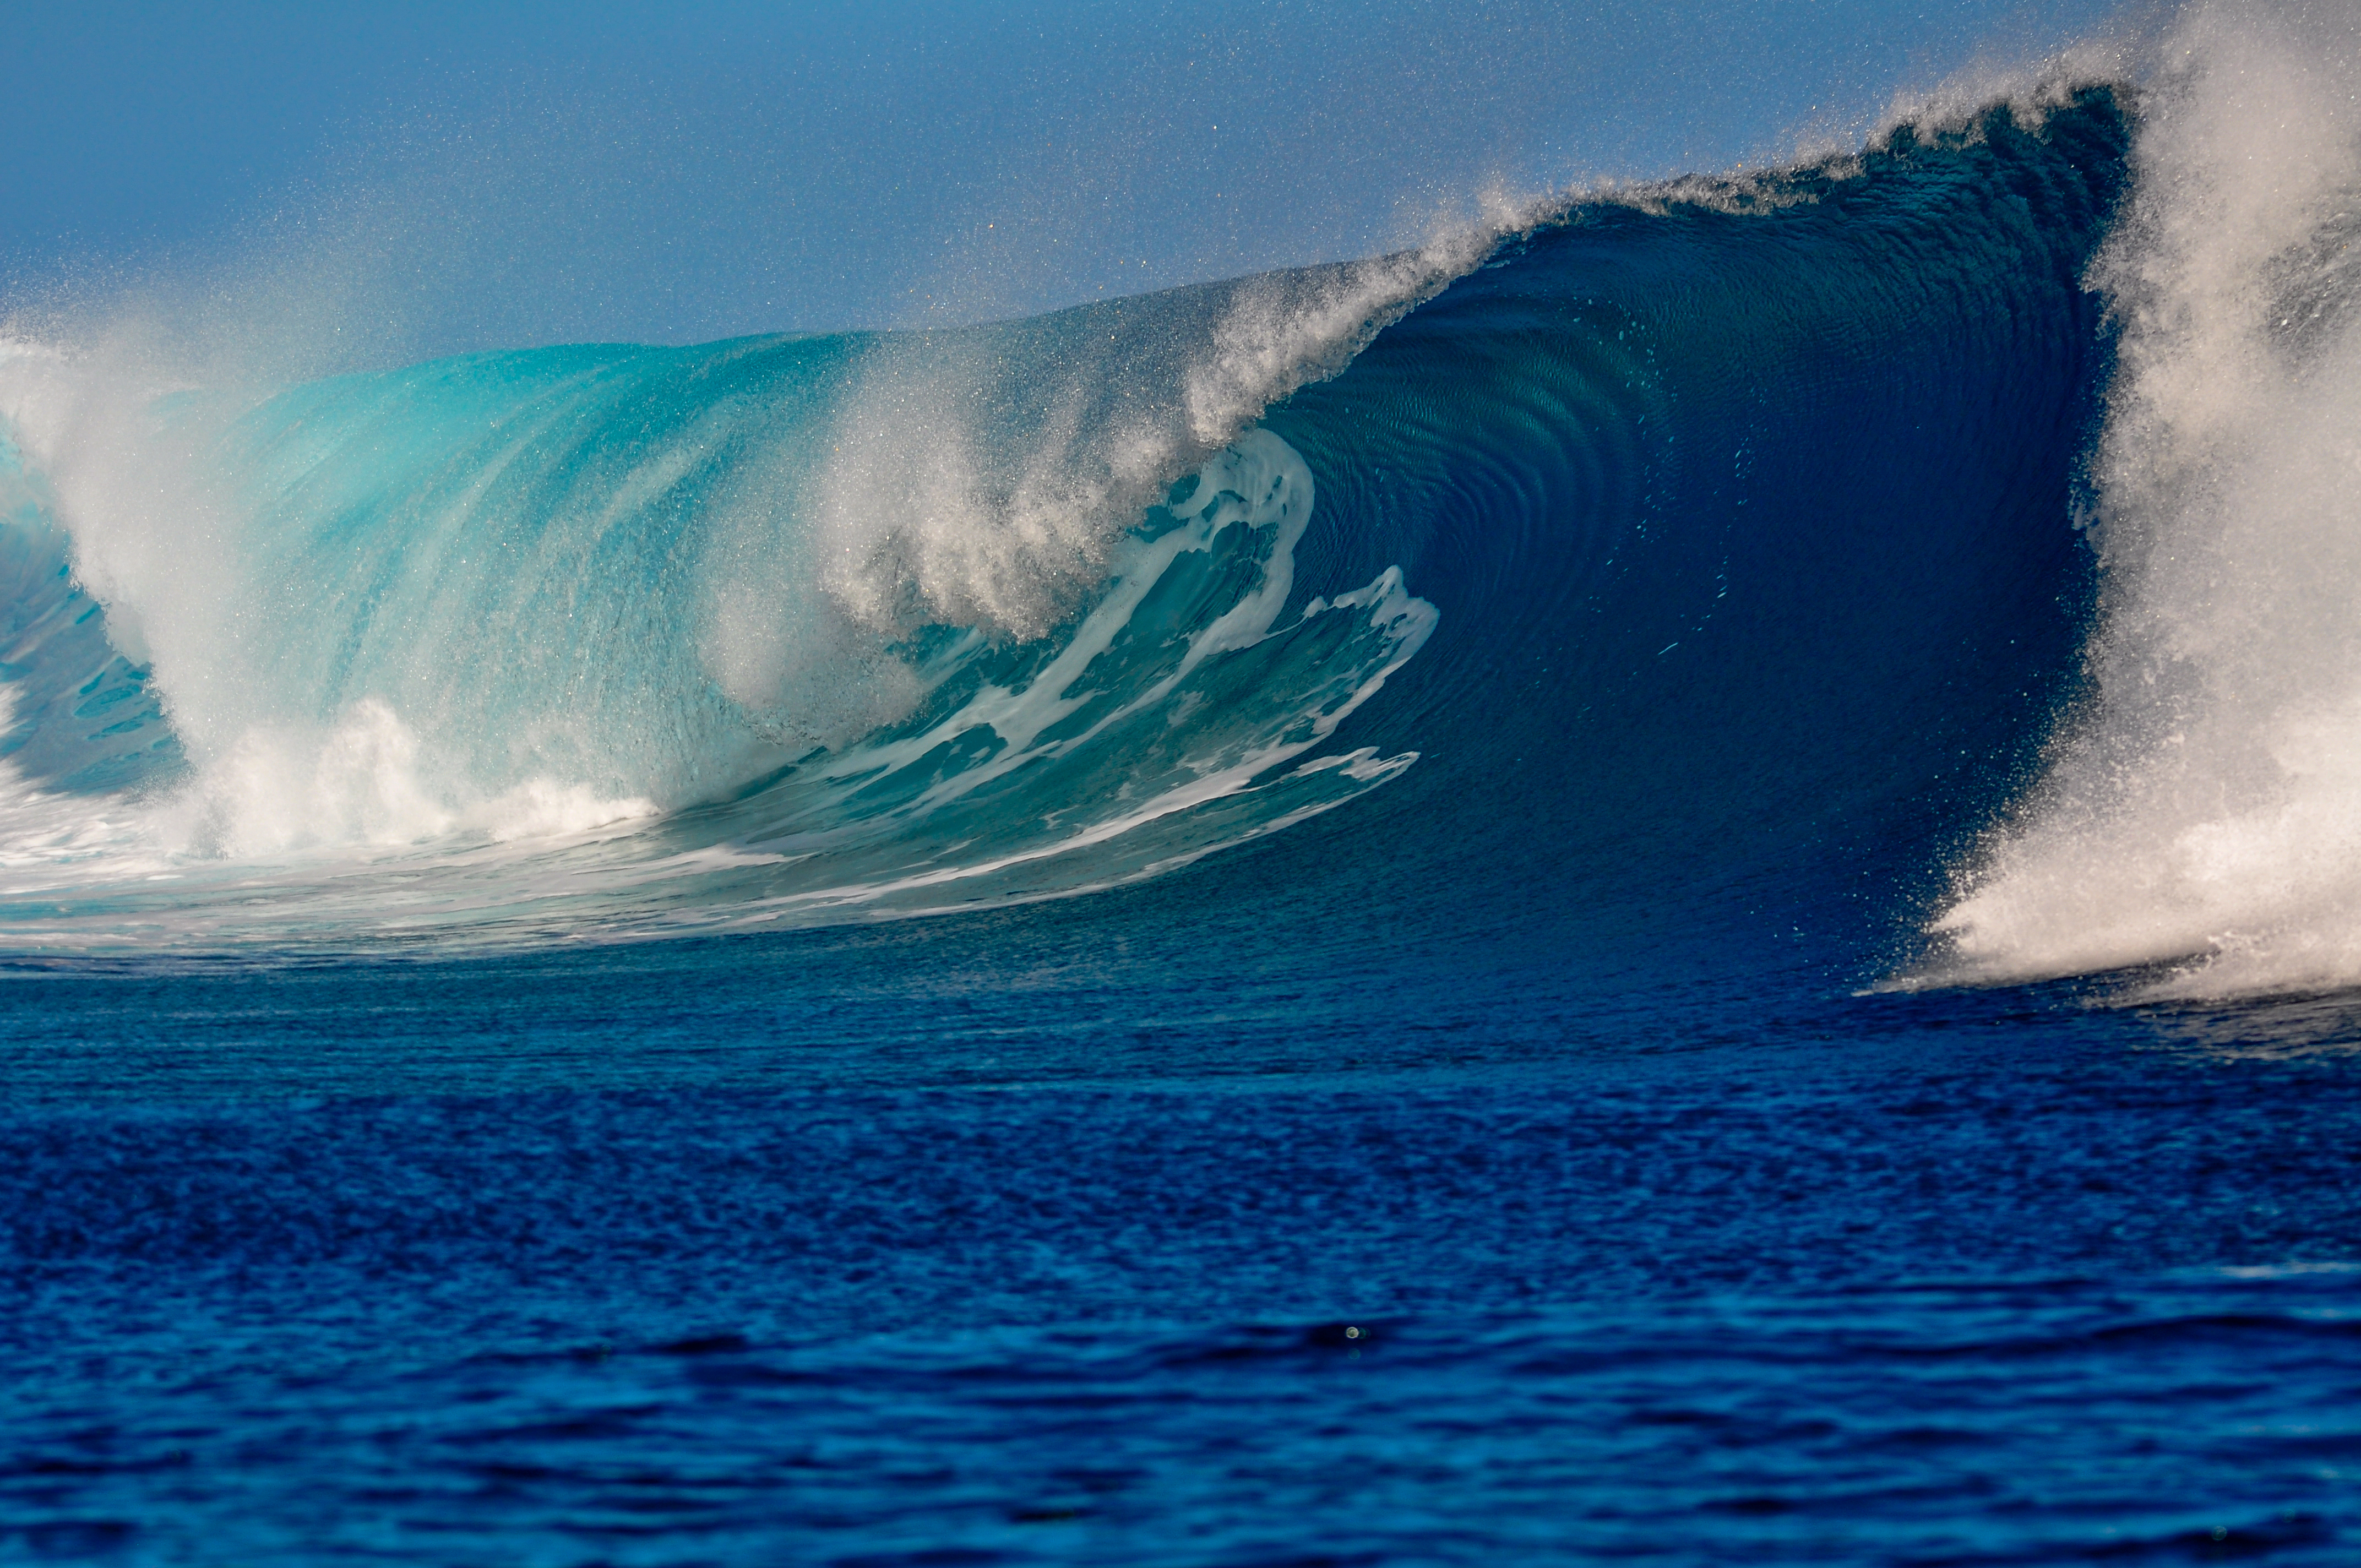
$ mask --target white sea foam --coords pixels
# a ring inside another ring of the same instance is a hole
[[[325,727],[250,727],[196,783],[145,815],[160,844],[176,852],[252,860],[325,846],[398,847],[455,837],[505,841],[570,835],[654,815],[658,806],[644,798],[608,798],[579,784],[533,776],[491,796],[455,790],[423,766],[419,737],[382,699],[364,698]]]
[[[1996,981],[2166,964],[2140,993],[2211,996],[2361,983],[2361,6],[2211,4],[2180,16],[2140,93],[2132,204],[2092,270],[2122,322],[2121,356],[2097,466],[2103,598],[2090,705],[2056,744],[2041,784],[1960,875],[1922,981]]]

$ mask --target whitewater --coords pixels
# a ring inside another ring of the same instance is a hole
[[[2299,24],[2260,28],[2227,9],[2199,13],[2176,34],[2144,102],[2129,205],[2092,267],[2091,282],[2108,295],[2120,334],[2105,428],[2092,456],[2090,529],[2104,581],[2081,712],[2062,729],[2042,778],[1978,858],[1934,927],[1948,948],[1936,975],[2003,980],[2154,966],[2142,994],[2206,996],[2334,988],[2355,981],[2356,762],[2361,752],[2350,615],[2361,536],[2361,340],[2352,247],[2361,206],[2361,102],[2355,90],[2352,15],[2328,6]]]

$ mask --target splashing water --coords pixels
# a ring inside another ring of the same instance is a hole
[[[1930,979],[2013,980],[2168,962],[2146,993],[2213,996],[2361,981],[2361,116],[2351,86],[2361,75],[2361,17],[2340,6],[2301,16],[2221,5],[2188,15],[2165,44],[2161,71],[2143,97],[2133,202],[2092,270],[2121,320],[2119,363],[2094,471],[2105,599],[2091,652],[2088,709],[2059,742],[2044,780],[1971,870],[1935,929],[1945,944]]]

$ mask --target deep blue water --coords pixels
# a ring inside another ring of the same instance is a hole
[[[1088,634],[1090,606],[1049,594],[1051,631],[966,641],[937,622],[890,651],[939,684],[875,736],[818,751],[774,710],[879,675],[872,660],[756,689],[664,642],[704,605],[691,558],[754,548],[714,525],[763,427],[933,353],[994,367],[973,406],[1025,435],[1042,378],[1104,337],[1142,364],[1196,341],[1239,296],[1203,291],[919,343],[803,339],[692,350],[556,350],[293,390],[225,425],[273,547],[252,553],[272,619],[236,644],[274,723],[380,698],[420,728],[423,755],[491,796],[529,735],[607,795],[686,790],[652,827],[529,853],[480,841],[379,866],[240,855],[235,822],[184,854],[190,888],[49,869],[9,884],[0,997],[0,1560],[178,1563],[2351,1563],[2361,1552],[2361,1004],[2342,994],[2201,1006],[2129,1001],[2137,975],[1898,992],[1960,858],[2029,783],[2079,701],[2103,578],[2081,533],[2114,339],[2084,270],[2125,199],[2133,127],[2116,94],[2092,89],[2030,131],[1997,111],[1951,134],[1902,132],[1850,168],[1576,207],[1505,243],[1261,415],[1272,496],[1301,463],[1318,497],[1299,541],[1262,512],[1211,512],[1089,669],[1156,709],[1096,697],[1039,746],[966,718]],[[27,776],[112,812],[238,758],[172,674],[228,657],[126,589],[95,620],[39,554],[73,499],[19,511],[18,709],[106,721],[17,732]],[[1175,663],[1293,551],[1287,609],[1396,582],[1185,669]],[[1062,823],[1110,823],[1211,756],[1264,758],[1251,785],[1052,854]],[[950,865],[965,910],[880,921],[843,893]],[[662,491],[624,484],[633,452],[689,449]],[[1179,489],[1135,536],[1143,551],[1200,514]],[[1109,372],[1071,407],[1130,409],[1137,387]],[[1289,773],[1300,755],[1387,761]]]
[[[173,977],[16,976],[10,981],[6,1514],[11,1554],[71,1561],[797,1562],[1797,1562],[2346,1561],[2354,1538],[2361,1103],[2335,1010],[2282,1004],[2200,1016],[2093,1011],[2062,990],[1888,999],[1796,998],[1707,1024],[1680,994],[1595,1020],[1487,975],[1449,998],[1378,975],[1220,974],[1181,933],[1115,954],[1093,902],[865,932],[698,941],[588,958]],[[1219,859],[1148,891],[1105,894],[1143,919],[1249,883]]]

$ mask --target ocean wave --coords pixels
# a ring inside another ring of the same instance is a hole
[[[1378,903],[1366,926],[1413,942],[1447,909],[1453,931],[1577,951],[1639,939],[1615,910],[1655,910],[1660,943],[1710,942],[1731,920],[1849,931],[1853,965],[1915,985],[2009,980],[2205,956],[2207,985],[2286,983],[2279,938],[2343,907],[2341,870],[2287,906],[2293,864],[2342,866],[2343,736],[2338,638],[2343,499],[2346,142],[2324,97],[2301,132],[2266,133],[2230,82],[2334,82],[2342,63],[2199,11],[2150,67],[2096,56],[1900,110],[1867,146],[1776,170],[1502,203],[1488,224],[1408,253],[945,331],[516,350],[286,387],[219,380],[114,341],[1,357],[13,782],[0,814],[0,940],[20,949],[532,940],[869,918],[1054,896],[1149,878],[1354,803],[1346,839],[1289,834],[1311,904]],[[2196,620],[2244,605],[2206,635],[2279,683],[2190,675]],[[2230,905],[2164,888],[2198,845]],[[2231,157],[2288,159],[2277,180],[2239,185]]]

